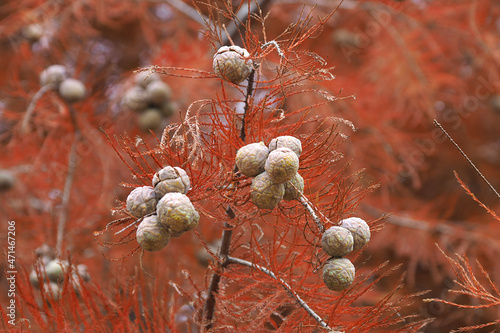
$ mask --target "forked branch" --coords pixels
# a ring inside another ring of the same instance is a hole
[[[261,271],[272,278],[280,282],[280,283],[291,295],[308,314],[312,317],[324,328],[333,333],[342,333],[342,332],[331,329],[321,317],[309,307],[307,303],[296,293],[294,292],[289,284],[277,276],[270,270],[257,264],[255,264],[245,260],[233,257],[228,256],[226,261],[230,264],[237,264]]]

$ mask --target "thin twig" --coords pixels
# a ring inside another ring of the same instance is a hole
[[[144,268],[143,262],[144,250],[145,249],[142,249],[140,255],[140,266],[142,271],[149,277],[153,279],[155,279],[155,277],[147,272]]]
[[[300,201],[307,211],[311,216],[316,224],[318,228],[321,232],[322,234],[324,231],[324,227],[322,223],[321,224],[321,220],[315,212],[311,204],[310,204],[308,199],[302,194],[301,193],[300,200]]]
[[[274,40],[272,40],[265,43],[260,47],[262,48],[263,50],[265,46],[266,47],[270,45],[273,45],[277,51],[281,58],[284,58],[284,55],[280,48],[278,43]]]
[[[492,185],[479,170],[460,147],[453,139],[443,127],[436,119],[434,119],[434,123],[447,137],[452,143],[459,151],[483,180],[490,188],[495,194],[500,199],[500,195]]]
[[[141,221],[145,218],[144,217],[153,215],[155,213],[151,213],[147,215],[136,220],[120,230],[114,233],[114,235],[117,235],[121,233],[130,228],[138,223],[143,222]]]
[[[35,109],[35,107],[37,103],[43,95],[54,88],[55,87],[51,84],[47,84],[47,85],[42,86],[35,94],[31,100],[26,111],[22,121],[21,123],[20,130],[22,134],[26,133],[27,131],[28,124]]]
[[[65,183],[62,195],[61,213],[59,217],[57,232],[56,249],[58,253],[62,254],[62,247],[64,236],[64,231],[65,225],[68,219],[69,208],[69,204],[71,189],[74,177],[74,174],[77,163],[77,152],[76,150],[77,144],[80,138],[80,132],[76,120],[76,112],[70,104],[68,108],[70,114],[71,120],[74,127],[74,136],[72,144],[70,149],[70,153],[68,159],[68,169],[65,181]]]
[[[298,294],[294,292],[289,284],[280,278],[277,277],[274,272],[266,268],[261,266],[242,259],[237,258],[228,256],[226,261],[230,264],[237,264],[251,268],[259,270],[267,275],[280,282],[287,291],[294,297],[301,307],[323,327],[327,329],[330,333],[341,333],[343,332],[333,330],[326,324],[322,318],[311,309],[308,305]]]

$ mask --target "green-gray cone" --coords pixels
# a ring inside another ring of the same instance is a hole
[[[343,258],[332,258],[327,261],[323,269],[322,278],[326,286],[331,290],[337,291],[341,291],[345,289],[351,285],[354,280],[355,274],[355,268],[349,259]]]
[[[69,103],[79,102],[85,98],[86,94],[86,88],[84,84],[80,81],[72,78],[67,78],[60,84],[59,89],[59,93],[61,97]]]
[[[165,194],[161,200],[158,203],[157,207],[158,219],[169,231],[173,237],[178,237],[184,232],[194,229],[198,224],[200,216],[187,196],[183,194],[175,192]]]
[[[350,253],[353,249],[354,240],[352,235],[350,231],[344,228],[337,226],[332,226],[323,233],[322,240],[322,247],[325,252],[329,255],[333,257],[341,257],[346,255]]]
[[[157,81],[161,80],[159,75],[156,73],[148,71],[143,71],[138,73],[137,73],[134,78],[135,84],[140,87],[145,89],[150,84],[156,81]]]
[[[147,98],[147,94],[144,88],[138,86],[134,86],[126,91],[125,95],[124,95],[122,103],[128,108],[134,111],[142,111],[146,109],[148,105]]]
[[[42,86],[51,85],[53,89],[57,90],[62,82],[69,76],[66,67],[59,65],[51,65],[42,71],[40,75],[40,82]]]
[[[269,153],[269,150],[262,141],[258,143],[252,143],[244,146],[239,149],[236,155],[235,162],[240,172],[244,175],[250,177],[254,177],[263,172],[264,172],[264,166]]]
[[[190,187],[190,182],[189,178],[187,174],[182,168],[176,167],[166,166],[155,174],[153,178],[152,183],[157,193],[157,197],[159,198],[163,197],[166,193],[175,192],[185,194],[189,191]]]
[[[45,266],[45,271],[48,278],[51,282],[59,283],[63,281],[64,277],[64,272],[68,270],[69,266],[69,265],[67,261],[58,259],[55,259],[51,261]]]
[[[137,241],[142,248],[147,251],[156,251],[160,250],[166,246],[170,240],[171,236],[167,229],[163,224],[158,221],[157,215],[151,215],[153,216],[146,217],[140,224],[136,232]]]
[[[258,207],[262,209],[273,209],[279,202],[283,197],[285,191],[284,188],[284,184],[277,184],[272,181],[268,175],[267,172],[263,172],[255,177],[252,181],[251,190],[251,199],[254,204]]]
[[[354,243],[353,250],[356,251],[360,249],[369,242],[371,235],[370,230],[368,225],[365,221],[360,218],[355,217],[351,217],[343,220],[339,224],[339,226],[348,229],[352,234],[354,239]]]
[[[252,69],[252,61],[249,57],[248,51],[243,48],[236,46],[222,46],[213,57],[213,66],[215,74],[224,80],[237,84],[245,80],[249,75]]]
[[[149,103],[156,106],[160,106],[170,100],[172,93],[170,88],[167,84],[162,81],[154,81],[149,84],[146,88],[147,98]]]
[[[284,183],[292,179],[296,174],[298,170],[299,166],[299,160],[297,155],[293,151],[288,148],[277,148],[269,153],[268,157],[265,164],[265,170],[268,174],[271,180],[276,183]]]
[[[299,139],[292,136],[279,136],[278,138],[272,139],[269,145],[269,150],[272,151],[278,148],[288,148],[290,149],[297,154],[299,158],[302,152],[302,145],[300,140]]]
[[[126,203],[127,210],[133,217],[139,218],[154,212],[156,208],[157,201],[155,189],[149,186],[144,186],[136,188],[128,195]]]

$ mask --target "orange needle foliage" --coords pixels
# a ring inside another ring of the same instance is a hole
[[[8,169],[17,179],[12,189],[1,193],[0,220],[16,221],[17,313],[16,330],[29,332],[138,332],[196,332],[206,330],[225,332],[309,332],[333,330],[343,332],[426,332],[487,329],[498,322],[500,227],[494,218],[499,202],[431,121],[438,118],[496,189],[500,181],[494,177],[500,165],[498,142],[500,101],[499,2],[490,0],[424,1],[383,0],[302,2],[277,1],[209,2],[155,1],[55,1],[19,0],[0,3],[0,169]],[[193,185],[188,195],[201,216],[198,229],[170,242],[163,251],[142,254],[134,236],[138,221],[127,214],[123,203],[133,187],[149,185],[155,172],[167,165],[185,168]],[[247,143],[268,141],[282,134],[300,137],[303,146],[299,172],[306,182],[303,201],[282,202],[272,211],[259,210],[249,199],[250,178],[234,172],[235,151]],[[349,255],[356,267],[355,282],[343,292],[331,292],[321,281],[321,269],[328,256],[321,251],[322,230],[353,214],[369,220],[373,238],[363,251]],[[122,106],[122,100],[138,68],[158,73],[171,87],[177,108],[158,132],[139,131],[136,115]],[[58,248],[58,256],[89,266],[92,282],[80,281],[71,267],[65,273],[60,300],[34,287],[28,278],[36,248],[45,243]],[[252,86],[227,84],[212,73],[212,56],[223,41],[245,47],[256,65]],[[56,91],[40,87],[39,72],[53,64],[63,64],[90,92],[85,100],[69,106]],[[2,329],[11,330],[4,304],[9,301],[3,279],[0,293]],[[475,271],[469,263],[472,257],[482,263]],[[463,176],[458,185],[451,170]],[[421,301],[427,290],[430,302]],[[450,253],[458,253],[458,260],[451,259]],[[7,271],[5,259],[0,266]]]

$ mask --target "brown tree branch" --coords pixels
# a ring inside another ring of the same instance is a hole
[[[218,266],[213,274],[209,286],[207,300],[206,300],[203,312],[203,316],[207,323],[205,327],[207,331],[212,328],[216,302],[215,295],[218,291],[221,277],[219,270],[222,270],[227,264],[227,259],[229,252],[233,229],[233,226],[227,222],[224,223],[224,229],[222,235],[222,241],[218,253],[218,257],[221,261],[215,264]],[[250,104],[250,99],[253,93],[255,71],[253,68],[248,79],[248,80],[243,117],[241,126],[240,137],[243,142],[245,142],[246,136],[245,126],[246,128],[245,120]],[[234,212],[229,205],[226,210],[227,215],[231,220],[236,217]],[[238,171],[237,166],[234,167],[234,172]]]
[[[71,189],[74,177],[74,173],[76,168],[77,162],[77,154],[76,147],[81,135],[79,129],[77,125],[76,117],[76,113],[72,105],[69,105],[68,108],[74,129],[74,136],[72,144],[70,149],[70,153],[68,159],[68,169],[63,190],[62,197],[61,212],[59,216],[57,231],[56,249],[59,254],[62,254],[62,247],[64,236],[64,231],[65,225],[68,219],[69,211],[69,205]]]

